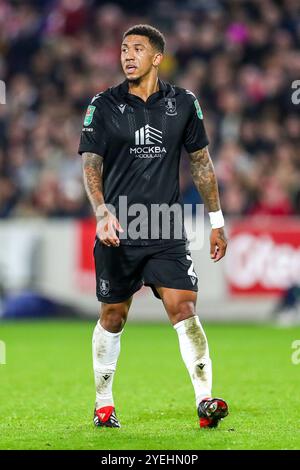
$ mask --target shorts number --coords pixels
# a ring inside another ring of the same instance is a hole
[[[186,255],[186,257],[190,262],[191,260],[191,264],[188,270],[188,275],[197,279],[197,275],[194,270],[194,267],[192,259],[190,255]]]

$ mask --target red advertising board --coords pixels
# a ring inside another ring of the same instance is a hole
[[[225,258],[225,270],[229,291],[233,295],[276,295],[293,285],[300,285],[300,218],[260,217],[255,217],[232,222],[229,237],[228,253]]]
[[[95,277],[94,266],[93,249],[95,240],[96,226],[94,219],[86,219],[77,222],[77,249],[76,272],[76,287],[85,292],[90,293],[95,291]]]

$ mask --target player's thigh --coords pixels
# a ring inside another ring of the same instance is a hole
[[[98,300],[106,304],[116,304],[126,302],[143,284],[142,278],[141,255],[140,250],[136,250],[132,247],[124,245],[117,247],[109,247],[104,245],[97,239],[95,244],[94,251],[97,296]]]

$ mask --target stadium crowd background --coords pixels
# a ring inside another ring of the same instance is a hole
[[[0,217],[84,217],[92,214],[82,186],[81,160],[77,153],[79,138],[86,107],[94,94],[122,81],[123,77],[119,63],[120,43],[123,31],[135,23],[149,23],[161,29],[166,36],[167,50],[160,74],[161,78],[191,90],[198,95],[210,141],[210,148],[219,181],[223,211],[228,215],[259,214],[287,215],[300,213],[300,108],[292,102],[292,82],[300,78],[300,17],[298,0],[224,1],[220,0],[152,1],[105,2],[78,0],[12,1],[0,0],[0,78],[7,84],[7,105],[0,105]],[[195,203],[200,199],[190,179],[188,159],[183,157],[181,168],[181,184],[184,201]]]

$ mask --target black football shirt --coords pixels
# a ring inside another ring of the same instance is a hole
[[[80,139],[79,154],[86,152],[95,153],[103,157],[103,182],[105,203],[113,206],[126,234],[120,234],[121,243],[143,245],[165,241],[168,236],[161,225],[166,217],[160,214],[159,224],[153,214],[157,217],[157,208],[182,207],[179,186],[179,166],[182,146],[190,153],[205,147],[208,141],[204,126],[201,108],[198,101],[192,92],[159,80],[159,90],[151,95],[145,102],[139,97],[129,93],[128,82],[126,79],[123,83],[96,95],[88,106]],[[186,238],[184,228],[180,237],[174,234],[171,226],[170,238]],[[175,215],[171,212],[171,225],[173,227]],[[148,210],[147,217],[143,209]],[[150,211],[155,207],[155,213]],[[133,224],[134,230],[130,230]]]

